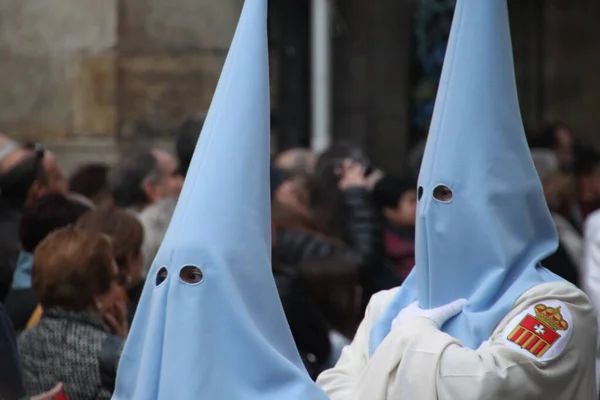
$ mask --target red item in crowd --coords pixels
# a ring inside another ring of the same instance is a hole
[[[70,400],[66,394],[65,394],[64,390],[61,390],[54,399],[57,400]]]
[[[393,229],[386,229],[384,238],[385,242],[385,249],[387,257],[396,265],[396,272],[400,279],[404,281],[415,265],[415,247],[414,238],[397,234]]]

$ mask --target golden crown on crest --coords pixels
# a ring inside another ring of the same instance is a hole
[[[563,318],[560,312],[560,306],[556,308],[548,307],[542,304],[539,304],[534,307],[536,315],[536,319],[543,323],[547,326],[554,331],[561,330],[566,330],[568,327],[568,323]]]

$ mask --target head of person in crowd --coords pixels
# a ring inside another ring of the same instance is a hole
[[[289,175],[280,169],[275,167],[271,167],[270,174],[270,188],[272,203],[282,205],[297,212],[302,213],[307,212],[307,200],[305,199],[303,187],[297,181],[290,179]]]
[[[338,184],[341,177],[340,172],[346,162],[350,162],[360,164],[366,179],[371,173],[371,167],[370,160],[360,148],[349,143],[339,143],[333,145],[318,158],[313,176],[311,180],[310,191],[310,209],[322,232],[332,236],[341,236],[343,220],[343,215],[342,192]],[[362,187],[366,188],[369,186],[365,183]]]
[[[149,205],[154,203],[164,198],[177,196],[181,189],[182,181],[177,169],[176,161],[167,151],[156,149],[140,152],[124,158],[108,172],[108,183],[116,206],[139,212]]]
[[[571,175],[565,173],[560,170],[560,164],[557,155],[552,150],[534,148],[531,152],[533,161],[543,186],[544,193],[548,206],[551,211],[563,214],[568,217],[572,206],[576,201],[576,190],[575,183]]]
[[[65,195],[56,193],[44,196],[38,199],[26,207],[24,210],[19,233],[22,248],[24,252],[33,253],[38,244],[50,233],[59,228],[76,222],[80,216],[89,211],[91,209],[80,202],[71,199]]]
[[[110,209],[108,210],[97,210],[86,213],[80,217],[75,226],[83,231],[107,234],[111,239],[115,260],[119,269],[120,281],[127,290],[140,283],[143,263],[142,252],[142,244],[144,236],[143,227],[136,217],[123,210],[117,209]]]
[[[81,166],[70,176],[68,184],[70,192],[83,196],[91,200],[98,208],[109,208],[113,202],[111,193],[107,179],[109,168],[106,164],[100,163],[89,163]]]
[[[305,148],[293,148],[281,152],[274,160],[274,166],[287,173],[291,176],[309,176],[313,173],[317,159],[317,157],[311,149]]]
[[[582,210],[582,214],[585,216],[600,207],[600,154],[594,148],[587,146],[581,146],[577,152],[576,161],[573,170],[577,184],[578,200]]]
[[[67,187],[61,170],[54,155],[39,145],[27,145],[13,150],[4,157],[0,163],[0,191],[2,198],[14,207],[19,208],[49,193],[66,193]]]
[[[415,228],[417,197],[416,181],[411,179],[398,176],[387,175],[378,181],[374,188],[373,195],[376,204],[388,222],[397,227],[411,228]]]
[[[6,135],[2,133],[0,133],[0,163],[1,163],[5,156],[11,152],[19,147],[18,143]]]
[[[70,225],[59,229],[48,235],[36,248],[34,255],[32,286],[39,298],[42,306],[47,309],[56,307],[76,311],[83,311],[102,314],[111,310],[121,298],[121,290],[118,282],[120,277],[118,268],[114,260],[114,255],[110,238],[106,234],[82,231]]]
[[[177,203],[177,199],[172,197],[163,199],[158,202],[153,204],[145,209],[140,213],[139,218],[144,230],[144,237],[142,246],[143,264],[142,275],[145,277],[158,251],[166,233],[169,224],[174,212]]]
[[[24,330],[31,318],[38,304],[38,300],[32,290],[33,253],[40,242],[49,234],[55,230],[73,223],[83,214],[91,209],[88,206],[65,195],[56,193],[44,196],[25,207],[18,232],[21,245],[21,249],[16,262],[16,267],[13,275],[11,289],[6,298],[5,304],[17,332]]]
[[[271,214],[271,219],[273,231],[272,240],[275,245],[277,236],[277,229],[285,229],[300,230],[312,233],[318,232],[318,228],[308,211],[307,204],[302,202],[302,198],[298,192],[298,188],[293,180],[289,179],[285,173],[276,167],[271,167],[270,176]]]
[[[179,171],[184,178],[187,173],[195,148],[206,118],[206,114],[202,113],[194,116],[184,121],[178,130],[176,138],[176,152],[179,164]]]
[[[47,175],[47,185],[49,192],[66,194],[68,190],[68,184],[63,171],[54,153],[46,149],[44,150],[43,165]],[[40,147],[40,145],[35,143],[27,143],[25,147],[36,152]]]
[[[567,172],[572,171],[575,161],[575,156],[577,145],[573,134],[571,130],[566,124],[559,122],[556,122],[546,125],[534,141],[535,147],[542,147],[547,148],[555,152],[558,160],[560,169]]]

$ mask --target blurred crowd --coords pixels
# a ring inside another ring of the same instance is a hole
[[[124,155],[115,165],[84,164],[66,178],[53,153],[36,143],[21,143],[0,134],[0,338],[0,399],[18,399],[43,393],[62,382],[70,400],[109,399],[113,390],[118,360],[138,303],[146,277],[171,219],[205,117],[199,115],[183,123],[176,137],[175,154],[157,148]],[[407,158],[404,176],[378,170],[360,148],[348,143],[337,143],[320,155],[302,147],[277,154],[272,161],[271,174],[273,273],[292,333],[308,371],[314,377],[335,363],[343,347],[352,339],[371,294],[400,285],[414,267],[414,234],[417,196],[416,181],[424,146],[418,144]],[[554,124],[529,136],[531,151],[560,238],[557,251],[543,262],[546,267],[585,290],[596,305],[600,306],[600,190],[600,154],[579,142],[565,124]]]

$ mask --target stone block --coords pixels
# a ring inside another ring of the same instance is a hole
[[[221,54],[196,53],[176,56],[165,54],[122,56],[119,61],[120,79],[118,98],[120,126],[120,133],[123,138],[145,138],[172,134],[185,118],[208,109],[218,80],[225,57]]]
[[[71,175],[79,166],[89,163],[104,163],[110,166],[115,164],[122,156],[135,151],[157,147],[173,153],[173,141],[168,139],[135,140],[131,141],[127,141],[119,140],[114,137],[76,137],[66,140],[42,140],[42,144],[48,149],[55,153],[59,163],[66,175]]]
[[[32,139],[65,137],[71,129],[72,107],[72,83],[70,78],[73,70],[72,59],[69,55],[60,54],[36,55],[25,55],[3,51],[0,60],[0,119],[0,130],[20,139]]]
[[[74,172],[80,166],[89,163],[104,163],[110,165],[114,164],[118,160],[119,152],[119,143],[113,138],[75,138],[67,140],[43,140],[41,141],[44,146],[55,154],[60,165],[67,176]]]
[[[136,0],[121,1],[119,16],[119,24],[120,50],[126,53],[145,53],[155,51],[166,51],[172,53],[179,53],[197,49],[227,49],[232,39],[239,17],[243,1],[239,0]]]
[[[114,135],[118,132],[116,95],[117,89],[117,57],[113,54],[84,54],[74,56],[73,81],[73,96],[72,100],[73,108],[73,133],[87,135]]]
[[[112,48],[117,42],[117,0],[0,0],[0,48],[6,48],[23,53],[31,54],[58,51],[65,52],[82,50],[91,51],[98,51]]]

